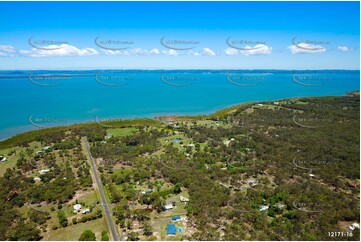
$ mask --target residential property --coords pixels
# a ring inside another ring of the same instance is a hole
[[[176,233],[176,226],[173,224],[167,224],[166,229],[166,234],[170,236],[174,236]]]
[[[265,211],[269,209],[269,205],[262,205],[260,209],[259,210],[260,212]]]
[[[182,196],[180,196],[180,201],[183,202],[189,202],[189,199]]]
[[[113,135],[111,134],[107,134],[105,137],[105,139],[109,139],[113,137]]]
[[[172,219],[172,221],[176,222],[177,221],[181,221],[181,216],[173,216]]]
[[[7,159],[5,156],[0,156],[0,162],[5,162]]]
[[[352,231],[356,229],[356,228],[359,229],[360,229],[360,227],[358,223],[353,223],[352,225],[348,226],[348,229]]]
[[[173,209],[173,204],[172,203],[168,203],[163,207],[167,210]]]
[[[81,204],[76,204],[72,207],[74,208],[74,212],[77,213],[78,213],[81,208]]]
[[[83,214],[85,214],[90,213],[90,209],[88,208],[87,208],[83,210],[82,213]]]
[[[258,183],[259,182],[255,179],[250,179],[249,181],[248,179],[248,184],[252,187],[256,186]]]
[[[42,149],[45,151],[49,150],[51,147],[52,146],[46,146]]]
[[[142,194],[148,194],[154,192],[154,190],[153,189],[149,189],[147,190],[142,192]]]
[[[40,175],[42,175],[50,171],[49,169],[43,169],[39,171]]]

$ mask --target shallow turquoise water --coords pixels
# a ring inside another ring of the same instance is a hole
[[[188,114],[208,114],[225,107],[245,102],[254,101],[274,100],[294,97],[343,95],[347,92],[360,89],[360,78],[359,71],[300,71],[296,72],[276,70],[236,71],[184,70],[186,71],[30,71],[0,71],[0,109],[1,113],[0,126],[0,139],[4,139],[21,132],[34,129],[77,123],[118,118],[153,117],[159,115]]]

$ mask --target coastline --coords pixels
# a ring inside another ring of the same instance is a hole
[[[258,101],[246,102],[219,109],[212,111],[207,114],[183,115],[159,115],[151,117],[143,117],[127,119],[121,118],[114,118],[110,121],[104,122],[105,126],[96,121],[90,122],[83,122],[60,126],[57,126],[45,128],[35,129],[23,132],[20,132],[10,137],[0,140],[0,148],[6,147],[6,146],[22,136],[26,136],[30,135],[34,136],[53,131],[58,131],[67,130],[72,128],[97,127],[106,127],[110,128],[112,125],[117,124],[117,126],[115,127],[128,126],[153,125],[161,125],[168,121],[180,121],[196,119],[210,119],[224,116],[229,114],[235,111],[240,108],[259,103],[265,103],[277,101],[283,101],[302,98],[312,99],[313,98],[326,98],[339,97],[351,95],[359,95],[359,90],[355,90],[344,93],[344,95],[322,96],[293,97],[281,99],[274,100]]]

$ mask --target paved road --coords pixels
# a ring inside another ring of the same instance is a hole
[[[97,170],[91,155],[88,143],[86,137],[83,137],[83,138],[87,152],[91,165],[95,180],[102,202],[103,206],[104,206],[104,210],[107,222],[111,232],[111,236],[114,241],[118,241],[119,239],[113,221],[111,217],[110,210],[105,197],[101,182],[97,172]]]

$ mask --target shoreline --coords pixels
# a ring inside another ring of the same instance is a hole
[[[116,126],[111,126],[112,123],[121,123],[118,128],[120,128],[122,126],[140,126],[142,122],[147,124],[160,125],[165,123],[165,121],[182,121],[192,119],[208,119],[220,117],[227,115],[233,112],[242,107],[259,103],[289,100],[303,98],[318,98],[335,97],[339,97],[353,95],[359,95],[360,91],[356,90],[344,93],[344,95],[328,96],[317,96],[297,97],[293,97],[281,99],[274,100],[256,101],[246,102],[233,105],[224,108],[218,109],[207,114],[183,115],[161,115],[150,117],[143,117],[127,119],[119,118],[115,118],[110,121],[107,121],[105,126],[96,121],[88,122],[83,122],[66,125],[62,126],[58,126],[36,129],[31,130],[17,133],[10,137],[0,140],[0,148],[20,136],[24,136],[32,134],[36,135],[41,133],[45,133],[49,131],[56,130],[63,130],[71,128],[99,126],[105,128],[117,128]]]

